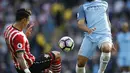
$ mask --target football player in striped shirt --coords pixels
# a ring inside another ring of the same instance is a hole
[[[26,26],[29,24],[31,13],[31,11],[23,8],[18,10],[17,9],[16,16],[16,22],[13,24],[9,24],[11,25],[7,26],[4,32],[4,37],[7,45],[11,53],[11,55],[15,65],[15,67],[18,73],[40,73],[44,70],[50,68],[50,70],[54,73],[59,73],[61,70],[61,65],[60,52],[56,51],[53,51],[49,53],[45,54],[43,54],[39,57],[35,59],[35,57],[31,54],[30,49],[31,49],[27,37],[28,36],[31,34],[32,26],[32,24],[28,29],[27,28],[26,35],[24,34],[23,29],[27,27]]]

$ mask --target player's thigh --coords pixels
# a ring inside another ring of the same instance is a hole
[[[43,54],[41,55],[37,58],[36,59],[32,66],[30,67],[31,73],[40,73],[44,70],[50,67],[52,60],[49,58],[51,58],[49,54]]]
[[[80,48],[78,55],[85,57],[89,59],[93,58],[92,57],[92,56],[96,50],[96,45],[97,47],[96,43],[92,42],[89,38],[85,37],[84,38]]]
[[[113,43],[112,42],[112,38],[110,37],[105,36],[101,38],[100,37],[98,44],[99,49],[104,52],[110,52],[112,48]]]

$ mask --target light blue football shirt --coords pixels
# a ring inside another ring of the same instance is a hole
[[[105,1],[94,1],[90,2],[87,2],[80,6],[77,14],[77,20],[84,19],[85,19],[87,27],[90,28],[96,28],[96,30],[91,34],[89,36],[87,32],[85,32],[85,35],[90,37],[90,38],[95,40],[95,38],[97,38],[101,36],[102,35],[106,35],[111,37],[111,30],[110,25],[108,21],[107,12],[106,12],[108,8],[108,3]]]
[[[126,56],[130,55],[130,32],[125,33],[121,32],[120,33],[119,32],[117,36],[117,40],[119,47],[119,55],[120,57],[125,56]]]

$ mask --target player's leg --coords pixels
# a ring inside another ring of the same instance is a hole
[[[101,51],[100,62],[100,66],[98,72],[99,73],[104,73],[104,72],[111,57],[111,55],[112,45],[113,45],[111,39],[112,38],[107,37],[103,38],[103,39],[99,41],[99,45],[98,45]]]
[[[128,72],[126,73],[130,73],[130,66],[128,66]]]
[[[128,66],[128,72],[126,73],[130,73],[130,66]]]
[[[56,59],[55,61],[53,61],[51,66],[50,69],[53,73],[60,73],[61,71],[61,58]]]
[[[60,58],[60,52],[55,51],[50,53],[44,54],[43,54],[38,58],[37,58],[33,64],[29,69],[30,69],[31,73],[41,73],[41,71],[43,71],[45,69],[51,68],[50,67],[52,64],[52,62],[59,58]]]
[[[80,48],[78,56],[78,61],[76,67],[76,73],[86,73],[85,66],[85,65],[89,58],[91,58],[91,57],[95,51],[96,49],[95,50],[96,46],[97,45],[92,44],[94,43],[90,41],[89,38],[85,37],[84,38]]]
[[[61,58],[59,58],[53,61],[51,66],[50,67],[50,68],[44,70],[43,73],[60,73],[61,71]]]
[[[118,64],[120,68],[120,72],[123,73],[130,73],[130,68],[129,70],[130,66],[130,63],[129,56],[125,55],[124,57],[124,54],[121,58],[119,55],[118,60]],[[120,55],[122,55],[121,53]]]
[[[50,68],[49,68],[43,71],[45,72],[42,73],[60,73],[61,71],[61,58],[59,54],[59,57],[54,60],[51,64]],[[58,51],[52,51],[54,53]]]
[[[126,62],[126,67],[125,68],[127,73],[130,73],[130,59],[128,55],[124,56],[126,57],[126,61],[125,64]]]
[[[123,66],[125,67],[120,67],[120,72],[123,73],[129,73],[129,67],[127,66],[128,67]]]
[[[83,56],[79,55],[78,57],[78,61],[76,65],[76,73],[86,73],[85,65],[88,60],[89,59]]]

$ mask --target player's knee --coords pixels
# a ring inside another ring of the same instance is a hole
[[[112,44],[108,42],[106,42],[102,44],[101,47],[101,51],[107,53],[111,52],[112,46]]]
[[[108,53],[112,51],[111,50],[110,48],[102,48],[102,52]]]
[[[78,57],[78,67],[84,67],[86,63],[87,59],[83,57]]]
[[[61,59],[61,57],[60,52],[56,51],[52,51],[52,52],[55,56],[55,59]]]
[[[83,60],[78,60],[78,67],[84,67],[85,66],[85,62],[81,61]]]
[[[54,63],[61,63],[62,60],[61,57],[62,56],[58,57],[54,60]]]

